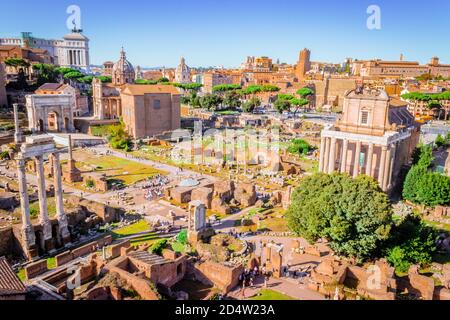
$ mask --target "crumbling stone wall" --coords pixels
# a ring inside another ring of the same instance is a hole
[[[14,236],[13,232],[12,227],[6,227],[8,228],[0,229],[0,256],[4,256],[9,255],[13,252],[14,242]]]
[[[192,265],[192,270],[197,279],[205,281],[206,279],[212,284],[222,291],[222,292],[227,293],[239,284],[239,277],[244,271],[243,265],[230,266],[210,261],[201,261]]]
[[[34,278],[48,271],[47,262],[47,260],[43,260],[33,263],[29,264],[25,269],[26,278],[29,280]]]

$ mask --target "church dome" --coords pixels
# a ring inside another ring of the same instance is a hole
[[[126,54],[122,47],[120,60],[115,63],[113,67],[113,71],[117,72],[126,73],[130,73],[134,72],[134,70],[133,66],[126,58]]]

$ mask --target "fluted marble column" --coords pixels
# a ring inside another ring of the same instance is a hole
[[[356,144],[355,156],[354,163],[353,177],[355,178],[359,175],[360,161],[361,145],[361,141],[357,141]]]
[[[31,222],[30,215],[29,199],[26,181],[25,160],[23,159],[17,159],[18,175],[18,179],[20,198],[21,211],[22,223],[21,232],[23,241],[28,248],[35,245],[35,241],[36,241],[33,227]]]
[[[48,215],[47,202],[46,193],[45,178],[44,169],[43,156],[37,156],[35,160],[36,162],[36,167],[38,182],[38,187],[39,207],[40,211],[39,218],[39,222],[42,226],[43,230],[43,236],[45,241],[52,239],[52,230],[50,221]]]
[[[62,173],[60,161],[59,153],[54,153],[52,159],[53,157],[54,179],[55,196],[56,210],[56,219],[57,217],[60,233],[62,240],[70,238],[70,234],[68,228],[68,222],[67,217],[64,211],[63,194],[62,185],[62,181],[61,177]]]

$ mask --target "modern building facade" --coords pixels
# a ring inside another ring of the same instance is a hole
[[[403,166],[409,163],[413,151],[419,141],[420,129],[413,116],[408,112],[406,103],[399,100],[390,98],[385,91],[360,87],[347,92],[344,99],[343,113],[341,117],[334,125],[324,129],[321,135],[320,159],[319,170],[326,173],[340,172],[349,174],[355,177],[362,174],[372,177],[378,181],[382,190],[389,192],[396,184],[396,180]]]
[[[74,29],[71,33],[64,36],[63,39],[57,40],[44,39],[35,37],[29,32],[23,32],[21,38],[0,38],[0,45],[9,45],[18,46],[26,48],[33,48],[46,50],[53,59],[54,64],[64,67],[69,67],[81,69],[85,71],[89,71],[90,60],[89,51],[89,39],[83,35],[81,30]]]

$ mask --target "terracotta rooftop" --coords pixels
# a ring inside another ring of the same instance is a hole
[[[139,95],[159,93],[180,94],[179,90],[175,87],[171,85],[139,85],[129,84],[124,87],[122,94]]]
[[[4,295],[8,295],[23,294],[26,292],[26,287],[17,276],[7,261],[5,257],[0,257],[0,296]]]

